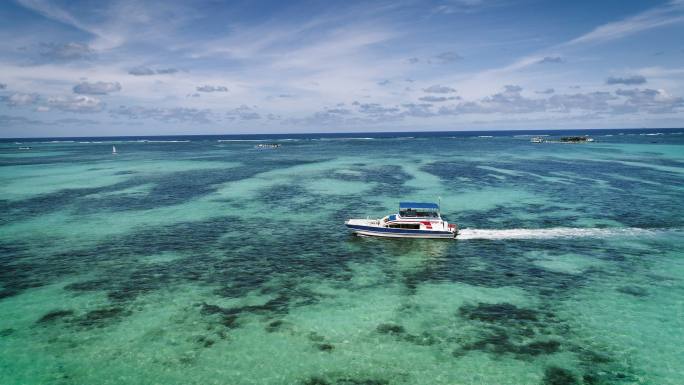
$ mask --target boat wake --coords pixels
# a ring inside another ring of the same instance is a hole
[[[471,229],[467,228],[459,230],[458,239],[464,240],[479,239],[499,240],[508,239],[545,239],[568,238],[598,238],[654,236],[669,230],[663,229],[623,228],[576,228],[556,227],[558,228],[538,229],[504,229],[500,230],[486,229]]]

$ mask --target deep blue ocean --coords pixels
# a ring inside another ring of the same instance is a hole
[[[604,136],[608,135],[612,136],[619,135],[665,133],[672,134],[682,132],[681,128],[665,128],[655,129],[583,129],[561,130],[503,130],[469,131],[440,131],[400,132],[357,132],[335,133],[303,133],[237,134],[215,135],[179,135],[125,136],[98,136],[66,137],[0,138],[1,142],[86,141],[126,141],[145,140],[162,141],[185,140],[193,141],[212,140],[270,140],[297,139],[301,140],[327,138],[365,138],[369,137],[377,139],[404,138],[408,137],[417,138],[445,138],[490,136],[503,137],[547,135],[551,135],[555,137],[579,135]]]

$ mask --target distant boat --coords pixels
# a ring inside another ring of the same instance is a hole
[[[273,149],[280,148],[281,146],[281,144],[274,144],[269,143],[265,144],[257,144],[255,147],[255,148],[260,149]]]
[[[544,143],[544,138],[539,136],[534,136],[536,137],[532,137],[531,140],[532,143]]]
[[[117,154],[117,151],[115,146],[112,146],[112,154],[115,155]]]

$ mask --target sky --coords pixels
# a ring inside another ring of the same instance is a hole
[[[0,2],[0,137],[146,135],[329,132],[684,127],[684,0],[662,1],[603,0],[599,1],[474,0],[406,1],[96,1],[8,0]]]

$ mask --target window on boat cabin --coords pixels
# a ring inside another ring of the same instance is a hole
[[[437,217],[437,212],[431,211],[418,211],[409,209],[409,210],[400,211],[400,216],[405,217],[430,217],[432,218]]]
[[[420,229],[420,224],[390,224],[389,227],[392,228],[411,229]]]

